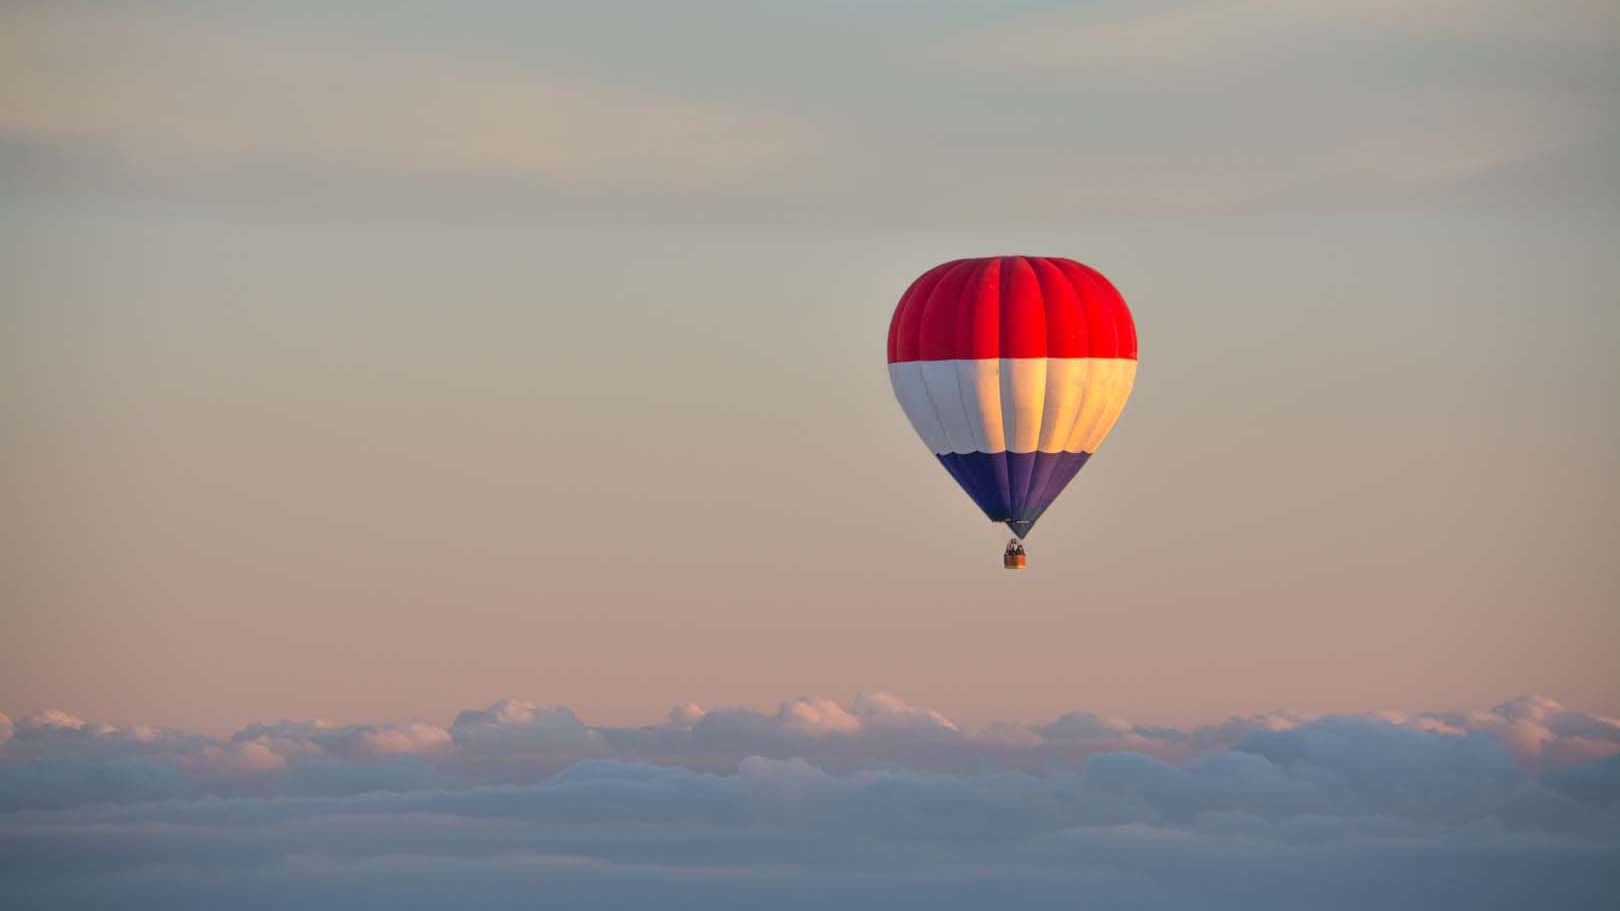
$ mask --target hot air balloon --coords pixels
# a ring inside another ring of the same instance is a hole
[[[1120,293],[1098,272],[1073,260],[1053,257],[1002,256],[948,261],[914,280],[895,308],[888,335],[889,372],[895,394],[911,425],[957,483],[993,522],[1005,523],[1015,535],[1004,554],[1004,567],[1021,570],[1026,563],[1022,540],[1110,432],[1130,395],[1137,367],[1137,344],[1133,320]]]

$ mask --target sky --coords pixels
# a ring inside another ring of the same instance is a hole
[[[0,822],[0,841],[47,863],[27,885],[34,904],[57,906],[134,893],[173,907],[252,893],[268,907],[395,882],[408,904],[476,879],[493,905],[544,880],[548,902],[670,893],[709,907],[796,895],[819,906],[858,894],[1060,901],[1082,885],[1114,903],[1155,908],[1210,894],[1265,907],[1252,882],[1291,868],[1333,895],[1380,895],[1379,863],[1454,859],[1469,871],[1426,905],[1524,899],[1489,871],[1572,907],[1614,895],[1620,639],[1620,313],[1620,6],[1596,0],[1094,2],[549,3],[18,3],[0,5]],[[887,321],[909,281],[940,261],[1001,253],[1070,256],[1107,274],[1133,309],[1142,353],[1133,397],[1109,439],[1030,536],[1028,572],[998,568],[1006,531],[985,521],[905,423],[884,369]],[[188,875],[168,876],[132,834],[172,828]],[[364,848],[300,842],[335,825],[372,833]],[[894,805],[893,830],[824,808]],[[884,861],[859,862],[838,846],[863,830]]]
[[[1176,724],[1254,710],[1369,711],[1426,699],[1463,707],[1534,692],[1617,713],[1618,408],[1616,34],[1612,6],[1574,4],[1531,16],[1504,5],[1209,4],[1194,7],[874,4],[446,8],[440,6],[7,5],[0,112],[7,445],[3,704],[226,731],[281,713],[342,719],[430,717],[510,694],[567,703],[621,724],[656,718],[669,697],[762,706],[794,694],[900,690],[970,720],[1051,715],[1075,703]],[[1001,541],[907,428],[886,384],[882,344],[893,303],[913,276],[950,257],[1016,250],[1074,256],[1109,275],[1134,308],[1144,352],[1136,393],[1114,435],[1031,538],[1032,573],[989,573]]]

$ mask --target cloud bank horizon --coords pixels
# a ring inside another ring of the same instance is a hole
[[[1533,898],[1560,907],[1602,906],[1620,891],[1620,721],[1527,696],[1484,710],[1310,716],[1274,711],[1181,730],[1072,711],[1044,724],[996,723],[966,730],[938,712],[880,692],[847,701],[801,697],[772,711],[678,705],[663,723],[632,727],[592,727],[566,708],[510,699],[460,712],[449,726],[425,722],[338,725],[308,720],[251,725],[224,739],[153,727],[95,724],[57,710],[0,719],[0,874],[21,907],[166,906],[321,907],[380,901],[402,907],[614,905],[976,907],[1014,899],[1022,907],[1071,907],[1078,898],[1131,907],[1281,907],[1318,893],[1324,908],[1420,898],[1430,907],[1513,907]]]

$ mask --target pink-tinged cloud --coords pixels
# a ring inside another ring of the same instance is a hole
[[[861,731],[862,723],[833,700],[823,698],[801,699],[783,704],[775,719],[786,728],[807,735],[834,734],[853,734]]]
[[[460,712],[448,732],[459,750],[484,753],[542,753],[553,752],[565,754],[597,753],[601,748],[601,735],[584,724],[567,707],[551,707],[514,699],[503,699],[484,709],[470,709]]]
[[[1598,761],[1620,752],[1620,721],[1566,708],[1551,700],[1526,696],[1485,711],[1390,712],[1344,717],[1275,713],[1245,716],[1187,729],[1143,725],[1086,712],[1070,712],[1044,724],[996,723],[966,730],[939,712],[882,692],[860,695],[847,704],[821,696],[788,700],[769,713],[741,707],[676,706],[663,723],[639,727],[591,726],[569,709],[510,698],[459,713],[449,727],[427,722],[340,725],[321,721],[286,721],[252,725],[223,740],[169,729],[94,723],[54,709],[0,720],[0,773],[23,777],[68,762],[78,771],[122,769],[139,762],[131,799],[151,797],[157,771],[180,793],[269,794],[314,787],[322,793],[426,781],[469,784],[531,783],[584,760],[605,759],[726,772],[750,757],[802,760],[833,774],[896,767],[946,774],[996,769],[1046,775],[1081,767],[1098,755],[1127,754],[1167,763],[1197,763],[1219,753],[1260,753],[1278,744],[1318,743],[1333,730],[1353,744],[1374,731],[1405,731],[1422,742],[1490,751],[1525,774],[1543,774]],[[69,783],[35,792],[19,786],[6,791],[12,807],[70,805],[78,799]],[[97,800],[118,799],[118,774],[108,772],[93,793]],[[367,769],[385,773],[375,782]]]
[[[85,721],[69,713],[53,709],[35,711],[24,718],[23,723],[29,727],[39,729],[82,730],[88,726]]]
[[[1255,715],[1186,730],[1145,726],[1077,711],[1040,725],[1001,723],[971,731],[891,695],[791,699],[772,712],[679,706],[666,722],[639,728],[592,727],[564,708],[511,699],[461,713],[449,728],[427,723],[356,725],[288,721],[252,726],[225,740],[163,729],[102,726],[58,712],[23,715],[0,747],[0,873],[11,907],[217,907],[248,894],[267,907],[761,907],[1070,908],[1078,895],[1104,906],[1288,908],[1309,894],[1313,908],[1612,907],[1620,896],[1620,724],[1542,699],[1519,699],[1488,710],[1347,716]]]
[[[233,774],[246,774],[283,769],[288,765],[288,758],[285,752],[280,752],[269,742],[262,738],[248,741],[233,742],[223,746],[209,745],[203,746],[199,751],[182,756],[179,761],[187,770]]]
[[[1573,711],[1550,699],[1528,696],[1503,703],[1488,711],[1425,714],[1408,722],[1420,726],[1434,725],[1439,730],[1489,732],[1507,746],[1522,763],[1532,766],[1561,766],[1593,761],[1620,752],[1620,719]]]

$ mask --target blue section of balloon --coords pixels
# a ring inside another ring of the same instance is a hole
[[[1027,536],[1036,521],[1091,456],[1089,452],[1038,452],[1018,453],[1004,451],[993,453],[978,452],[937,454],[937,458],[964,490],[992,521],[1005,523],[1021,538]]]

